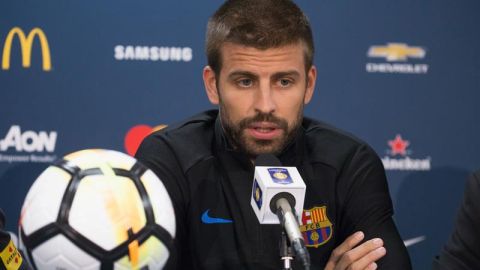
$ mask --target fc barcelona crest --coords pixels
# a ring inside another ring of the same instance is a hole
[[[327,209],[325,205],[320,207],[316,207],[309,209],[304,209],[302,216],[302,226],[300,226],[300,231],[302,232],[306,247],[315,247],[315,248],[324,244],[330,240],[333,233],[333,228],[332,224],[328,218],[327,213]]]

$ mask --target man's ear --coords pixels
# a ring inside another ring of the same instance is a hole
[[[206,92],[207,95],[209,100],[212,104],[217,105],[219,104],[219,98],[217,86],[217,79],[215,73],[210,66],[206,66],[203,70],[203,79]]]
[[[304,104],[308,104],[311,100],[312,99],[315,88],[317,73],[316,67],[312,65],[308,72],[307,73],[307,80],[306,91],[304,100]]]

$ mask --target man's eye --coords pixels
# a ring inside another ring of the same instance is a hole
[[[280,79],[279,82],[280,86],[285,87],[287,87],[291,85],[292,83],[292,81],[288,79]]]
[[[253,85],[253,80],[251,79],[242,79],[238,81],[239,86],[244,87],[249,87]]]

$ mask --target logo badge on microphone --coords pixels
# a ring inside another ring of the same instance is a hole
[[[256,179],[255,178],[254,182],[252,194],[253,195],[253,199],[255,202],[259,210],[260,208],[261,210],[262,202],[262,191]]]
[[[292,179],[287,169],[283,168],[268,168],[268,171],[273,181],[274,182],[278,184],[289,184],[293,183]]]

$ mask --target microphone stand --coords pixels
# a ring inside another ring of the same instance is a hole
[[[291,246],[284,229],[282,227],[282,230],[279,245],[280,243],[280,259],[283,263],[283,267],[282,270],[292,270],[291,265],[292,260],[293,262],[294,256],[294,252],[292,247]]]

